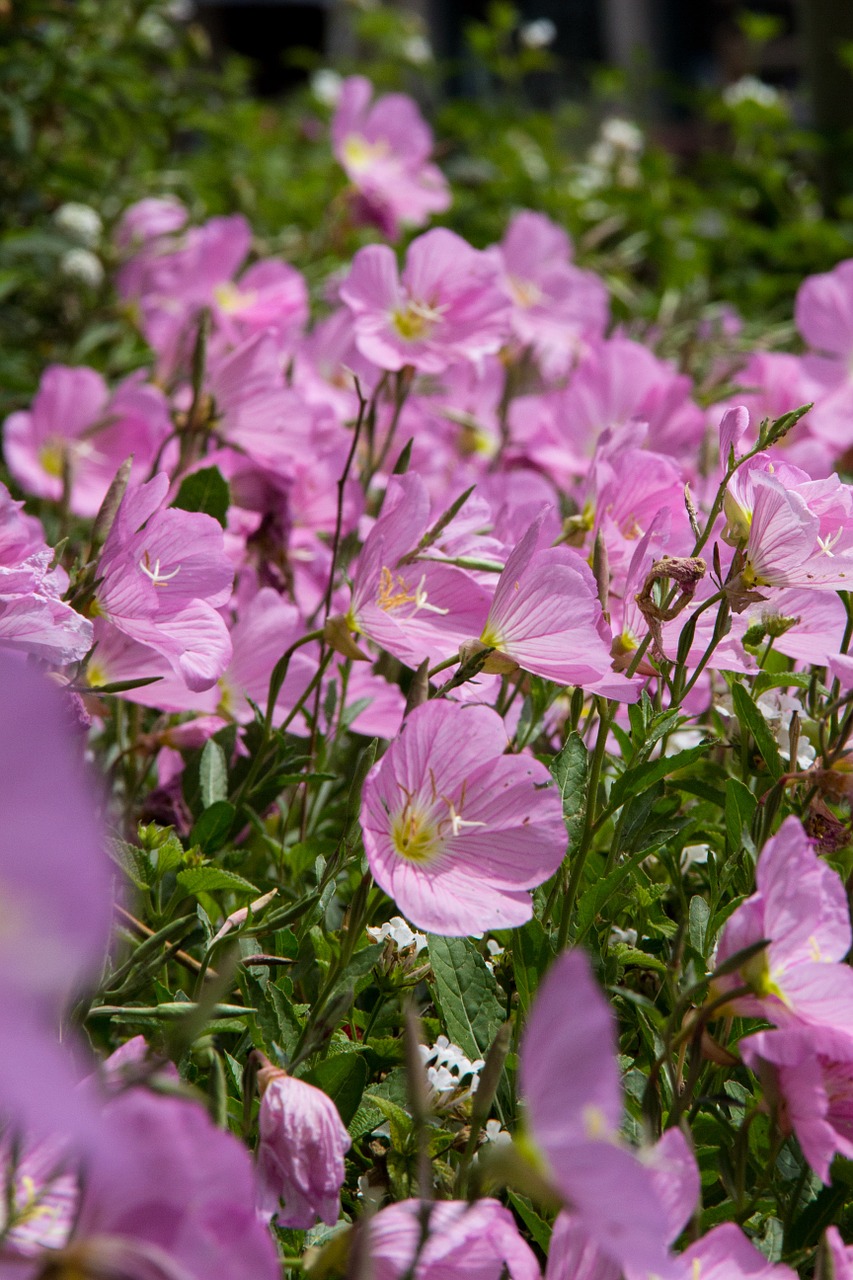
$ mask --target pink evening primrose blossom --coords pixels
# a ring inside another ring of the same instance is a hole
[[[456,360],[477,358],[498,351],[508,334],[509,304],[499,284],[497,269],[489,257],[449,230],[438,227],[410,243],[403,272],[399,274],[394,253],[387,245],[371,245],[357,251],[349,273],[340,290],[340,297],[355,316],[355,343],[361,353],[380,368],[393,371],[409,366],[425,373],[439,373]]]
[[[602,611],[593,574],[578,553],[567,547],[539,547],[542,521],[541,515],[531,526],[511,554],[499,579],[489,614],[478,640],[527,671],[563,685],[574,685],[624,701],[636,701],[640,688],[612,670],[611,639]]]
[[[767,454],[757,456],[739,469],[729,482],[724,507],[727,523],[723,538],[732,545],[743,546],[745,560],[742,578],[747,586],[799,587],[825,590],[845,589],[853,580],[853,492],[835,475],[815,481],[799,468],[772,460]]]
[[[667,1222],[667,1241],[671,1244],[677,1239],[695,1210],[700,1198],[700,1178],[695,1159],[680,1129],[671,1129],[666,1131],[655,1146],[642,1154],[664,1208]],[[550,1244],[545,1280],[621,1280],[622,1270],[618,1263],[600,1249],[586,1231],[582,1219],[570,1211],[562,1210],[557,1216]]]
[[[541,985],[527,1021],[519,1054],[520,1089],[526,1103],[529,1138],[545,1175],[565,1199],[567,1207],[590,1242],[618,1268],[671,1275],[668,1251],[674,1210],[671,1189],[656,1179],[652,1166],[621,1141],[619,1131],[623,1116],[623,1102],[616,1056],[616,1032],[612,1010],[595,983],[586,956],[580,951],[567,951],[557,958]]]
[[[584,340],[603,336],[609,317],[609,301],[605,285],[593,272],[582,270],[571,262],[571,245],[566,231],[542,214],[525,210],[513,216],[501,243],[488,251],[501,268],[502,285],[512,305],[511,327],[518,344],[532,349],[547,379],[566,375]]]
[[[799,331],[814,354],[807,358],[809,366],[828,386],[850,380],[853,375],[853,259],[848,259],[837,264],[831,271],[807,277],[799,287],[795,304],[795,321]]]
[[[104,1108],[97,1126],[95,1152],[87,1164],[79,1211],[70,1237],[60,1250],[46,1245],[27,1267],[6,1270],[12,1259],[0,1244],[1,1272],[28,1280],[48,1274],[66,1276],[120,1276],[132,1280],[271,1280],[280,1278],[276,1248],[265,1225],[258,1220],[254,1205],[255,1188],[251,1158],[241,1142],[213,1124],[204,1107],[183,1098],[162,1096],[138,1087],[119,1093]]]
[[[162,654],[190,689],[203,690],[214,684],[230,662],[232,647],[228,630],[217,610],[229,600],[234,572],[225,554],[222,529],[216,520],[202,513],[162,508],[169,489],[169,478],[161,472],[145,485],[129,487],[122,499],[98,562],[99,581],[91,611],[125,634]]]
[[[376,880],[415,926],[438,934],[460,936],[524,924],[532,915],[530,889],[543,882],[558,869],[566,850],[566,838],[559,795],[549,784],[548,770],[533,758],[506,754],[506,731],[500,717],[489,708],[434,700],[415,709],[405,720],[402,732],[366,779],[360,818],[368,863]]]
[[[377,224],[386,236],[396,240],[403,225],[419,228],[435,213],[445,212],[451,202],[450,189],[442,173],[430,160],[433,147],[433,134],[412,98],[398,93],[384,95],[371,102],[374,88],[365,77],[353,76],[343,80],[332,125],[333,152],[361,198],[361,208],[366,220]]]
[[[836,1153],[853,1159],[853,1037],[830,1028],[789,1026],[775,1030],[759,1032],[741,1041],[739,1047],[742,1059],[763,1078],[768,1070],[772,1073],[773,1092],[782,1098],[780,1119],[786,1131],[793,1131],[810,1166],[825,1184],[829,1185],[831,1161]]]
[[[386,1206],[364,1226],[368,1234],[366,1250],[374,1280],[469,1280],[539,1280],[540,1270],[533,1251],[521,1236],[511,1212],[494,1199],[482,1198],[471,1203],[451,1200],[426,1203],[412,1199]]]
[[[30,410],[11,414],[4,424],[3,452],[12,475],[27,492],[56,501],[62,500],[67,475],[69,507],[76,515],[95,516],[117,471],[126,458],[133,456],[132,478],[138,481],[149,471],[156,454],[172,429],[168,403],[159,388],[143,382],[141,374],[130,375],[110,394],[102,376],[92,369],[52,365],[45,370]]]
[[[853,1247],[845,1246],[837,1227],[831,1226],[826,1229],[824,1237],[823,1247],[829,1255],[832,1270],[826,1272],[827,1277],[831,1275],[831,1280],[853,1280]]]
[[[351,1145],[350,1137],[331,1098],[318,1088],[266,1063],[257,1074],[261,1096],[257,1157],[258,1212],[264,1221],[275,1220],[279,1226],[304,1229],[313,1227],[318,1217],[328,1226],[335,1225],[340,1214],[340,1191],[345,1179],[344,1157]]]
[[[390,479],[382,511],[366,539],[354,570],[351,602],[345,619],[350,629],[370,639],[415,669],[426,657],[433,664],[451,657],[467,637],[478,634],[488,616],[490,592],[462,568],[452,565],[407,558],[414,553],[431,523],[430,502],[423,480],[412,472]]]
[[[92,645],[92,624],[61,599],[68,587],[68,577],[61,565],[51,569],[54,553],[45,541],[42,527],[38,520],[22,513],[23,504],[13,500],[4,485],[0,484],[0,648],[12,649],[49,663],[63,664],[81,660]]]
[[[0,970],[3,975],[0,1015],[5,1026],[14,1028],[15,1050],[0,1056],[0,1128],[9,1117],[36,1137],[53,1130],[88,1137],[89,1108],[76,1093],[76,1079],[68,1049],[58,1043],[58,1028],[67,1002],[100,974],[110,935],[112,874],[97,813],[99,797],[84,773],[79,731],[75,733],[73,699],[18,658],[0,655],[0,809],[3,819],[0,841],[0,902],[3,906],[0,933]]]
[[[842,963],[851,946],[851,925],[846,891],[838,874],[816,854],[797,817],[788,817],[762,850],[756,868],[756,892],[736,909],[724,926],[717,953],[718,964],[766,938],[767,946],[749,959],[736,972],[715,980],[717,994],[747,986],[751,994],[735,997],[729,1006],[738,1014],[761,1017],[780,1026],[804,1024],[835,1028],[848,1034],[853,1033],[853,969]]]

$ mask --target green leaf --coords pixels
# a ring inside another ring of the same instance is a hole
[[[612,811],[622,805],[629,795],[636,795],[652,786],[657,782],[686,767],[703,756],[713,743],[709,741],[691,748],[641,764],[624,772],[613,784],[609,797],[608,808]]]
[[[764,717],[750,696],[744,685],[740,683],[733,683],[732,694],[734,709],[741,726],[742,732],[750,732],[763,758],[774,781],[778,781],[784,772],[784,768],[777,745]]]
[[[505,1017],[505,1007],[499,997],[497,982],[477,948],[470,940],[429,935],[429,954],[435,980],[436,997],[448,1036],[469,1058],[484,1057]]]
[[[624,881],[646,856],[645,850],[642,850],[626,860],[606,876],[598,880],[585,891],[579,900],[577,914],[576,939],[578,943],[585,934],[602,908]]]
[[[700,957],[707,960],[708,940],[708,924],[711,910],[703,896],[696,894],[690,900],[688,911],[688,929],[691,945]]]
[[[527,1197],[510,1190],[507,1194],[508,1201],[521,1219],[537,1246],[547,1255],[549,1249],[552,1229],[536,1211],[532,1203]]]
[[[538,919],[533,918],[522,927],[512,931],[512,955],[513,969],[521,1010],[526,1013],[532,1001],[542,976],[553,957],[553,952],[546,932]]]
[[[570,846],[575,842],[580,831],[585,810],[588,770],[588,752],[579,734],[573,731],[568,736],[564,745],[551,762],[550,769],[560,793]]]
[[[216,803],[227,800],[228,787],[226,758],[222,747],[212,739],[208,739],[202,752],[199,767],[199,782],[203,809],[206,810]]]
[[[744,833],[750,833],[757,805],[757,799],[743,782],[734,778],[729,778],[726,785],[724,809],[727,841],[730,852],[740,851],[744,843]]]
[[[412,1133],[414,1125],[412,1119],[404,1109],[389,1099],[374,1093],[365,1093],[364,1102],[377,1109],[389,1123],[391,1141],[394,1148],[399,1151],[404,1148],[408,1139]]]
[[[124,871],[133,884],[139,889],[144,889],[151,886],[156,881],[156,872],[149,859],[143,851],[119,838],[107,840],[107,850],[110,856]]]
[[[230,488],[217,467],[207,467],[194,472],[186,477],[181,484],[173,506],[188,511],[205,513],[216,519],[224,529],[227,519],[227,514],[230,504]]]
[[[219,867],[207,866],[186,869],[178,873],[177,881],[187,892],[195,895],[223,890],[249,894],[255,897],[260,896],[260,892],[255,885],[237,874]]]
[[[368,1068],[364,1057],[358,1053],[346,1053],[329,1058],[300,1078],[324,1091],[335,1104],[344,1125],[348,1126],[358,1111],[368,1078]]]
[[[328,1000],[330,1004],[337,995],[349,989],[354,991],[359,981],[368,975],[378,961],[384,950],[384,942],[370,945],[355,953],[345,969],[329,994]]]
[[[207,807],[191,830],[190,842],[199,846],[206,853],[214,853],[225,843],[232,827],[236,813],[235,807],[227,801],[220,800]]]

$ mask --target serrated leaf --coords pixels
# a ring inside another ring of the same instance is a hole
[[[222,747],[212,739],[208,739],[201,754],[199,766],[199,782],[203,809],[206,810],[215,803],[227,800],[228,787],[226,758]]]
[[[217,467],[207,467],[196,471],[186,477],[181,484],[173,506],[187,511],[204,513],[213,517],[225,528],[227,520],[227,514],[230,504],[230,493],[228,485]]]
[[[362,1054],[353,1052],[328,1058],[301,1078],[325,1092],[335,1104],[344,1125],[348,1126],[358,1111],[368,1078],[367,1064]]]
[[[135,886],[140,889],[148,888],[155,882],[156,872],[146,854],[138,848],[119,838],[115,838],[107,841],[107,850],[110,856],[122,869]]]
[[[258,897],[260,892],[255,885],[237,874],[219,867],[208,866],[185,869],[177,874],[177,881],[187,892],[195,895],[226,890]]]
[[[498,994],[497,982],[480,953],[469,939],[429,935],[429,954],[435,980],[436,996],[448,1036],[469,1058],[484,1057],[505,1017],[505,1007]]]
[[[579,834],[585,812],[588,770],[588,752],[579,734],[571,731],[561,749],[551,762],[550,771],[556,782],[561,797],[564,818],[569,836],[569,847],[574,844]]]
[[[391,1141],[394,1148],[398,1151],[402,1151],[413,1131],[414,1124],[412,1119],[405,1110],[389,1099],[373,1093],[364,1093],[364,1102],[370,1106],[376,1108],[389,1123]]]

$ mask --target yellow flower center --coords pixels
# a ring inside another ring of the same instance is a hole
[[[436,825],[427,814],[409,802],[392,820],[391,837],[394,849],[402,857],[411,862],[422,864],[432,862],[441,854],[443,844]]]
[[[428,338],[441,318],[442,312],[441,308],[411,299],[405,305],[394,310],[391,317],[393,326],[400,337],[407,341],[415,341]]]
[[[52,477],[61,478],[63,474],[64,458],[64,450],[62,444],[56,440],[48,440],[41,448],[39,452],[39,461],[43,470]]]
[[[344,156],[351,169],[357,172],[361,172],[369,168],[375,163],[385,158],[390,152],[389,144],[383,140],[372,143],[368,142],[362,135],[351,134],[345,139],[342,148]]]

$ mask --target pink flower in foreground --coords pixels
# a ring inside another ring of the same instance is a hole
[[[735,1223],[725,1223],[714,1228],[698,1241],[688,1247],[676,1260],[677,1266],[670,1273],[674,1280],[720,1280],[797,1280],[796,1273],[785,1265],[771,1263],[750,1241]],[[639,1280],[638,1274],[632,1270],[630,1280]]]
[[[389,238],[397,238],[402,224],[414,227],[423,225],[433,213],[444,212],[451,203],[450,189],[441,171],[429,161],[433,146],[432,133],[412,98],[398,93],[383,95],[371,103],[374,88],[366,78],[353,75],[342,84],[332,125],[333,153],[362,198],[362,208],[367,220],[375,222]]]
[[[508,332],[508,303],[500,287],[496,267],[489,257],[449,230],[438,228],[419,237],[409,246],[405,267],[399,275],[394,252],[386,245],[369,245],[356,253],[348,276],[340,290],[340,296],[355,316],[355,341],[360,352],[380,368],[394,371],[409,365],[422,372],[438,373],[455,361],[480,357],[498,351]]]
[[[539,1280],[540,1272],[535,1256],[520,1234],[511,1213],[497,1201],[484,1197],[471,1203],[460,1201],[443,1201],[427,1204],[411,1199],[385,1207],[369,1221],[366,1248],[374,1280],[401,1280],[409,1275],[414,1280],[500,1280],[508,1275],[511,1280]],[[424,1220],[427,1233],[421,1248]]]
[[[501,575],[480,641],[516,663],[521,669],[565,685],[573,685],[625,701],[635,701],[640,689],[612,669],[611,640],[598,597],[595,579],[580,555],[568,547],[539,547],[542,519],[537,518],[511,554]]]
[[[257,1157],[258,1211],[265,1222],[274,1219],[279,1226],[304,1229],[313,1227],[318,1217],[330,1227],[336,1223],[340,1214],[340,1191],[345,1179],[344,1157],[352,1143],[334,1103],[322,1090],[267,1064],[257,1073],[261,1096]]]
[[[280,1273],[275,1247],[265,1226],[258,1220],[254,1205],[254,1180],[250,1157],[243,1144],[214,1125],[203,1107],[181,1098],[160,1096],[137,1087],[120,1094],[106,1105],[98,1127],[96,1151],[87,1165],[79,1213],[70,1240],[59,1250],[45,1248],[33,1261],[33,1271],[21,1271],[21,1280],[46,1275],[119,1276],[142,1280],[278,1280]],[[0,1244],[0,1263],[11,1261]]]
[[[785,1027],[777,1030],[759,1032],[740,1042],[739,1049],[745,1062],[763,1076],[769,1066],[775,1079],[774,1084],[784,1103],[782,1117],[787,1127],[795,1133],[807,1161],[825,1184],[830,1182],[829,1167],[836,1152],[853,1159],[853,1038],[824,1027]]]
[[[826,1229],[824,1240],[824,1247],[829,1254],[832,1268],[831,1274],[832,1280],[853,1280],[853,1247],[845,1246],[837,1227],[831,1226]]]
[[[162,473],[143,486],[129,487],[122,499],[98,563],[99,580],[93,612],[130,637],[164,655],[189,688],[202,691],[215,683],[230,662],[232,647],[227,628],[217,611],[230,597],[234,572],[225,554],[222,530],[216,519],[201,513],[162,508],[169,489],[169,477]]]
[[[808,1023],[853,1033],[853,970],[842,962],[851,946],[851,925],[846,891],[838,874],[818,857],[799,820],[792,816],[786,819],[775,836],[763,847],[756,869],[757,892],[743,902],[725,923],[716,956],[719,964],[766,938],[768,945],[749,959],[735,972],[715,981],[719,993],[747,986],[753,994],[736,997],[730,1007],[739,1014],[761,1017],[779,1025]]]
[[[74,709],[71,697],[40,676],[22,660],[1,655],[0,672],[0,882],[3,924],[0,930],[0,1000],[3,1025],[14,1029],[15,1050],[0,1055],[0,1126],[7,1117],[39,1134],[52,1129],[79,1132],[86,1126],[87,1107],[73,1092],[76,1081],[69,1055],[58,1044],[57,1030],[66,1002],[101,971],[110,932],[112,876],[96,814],[98,797],[82,771],[82,743],[74,735]]]
[[[546,880],[560,866],[567,845],[560,800],[543,765],[528,756],[506,755],[506,731],[500,717],[489,708],[433,700],[410,713],[399,736],[368,776],[364,786],[361,821],[367,860],[377,883],[395,900],[403,915],[418,927],[438,934],[460,936],[524,924],[532,915],[530,889]]]
[[[616,1056],[616,1038],[613,1012],[594,982],[586,956],[581,951],[569,951],[557,958],[542,983],[527,1022],[520,1050],[520,1089],[526,1102],[530,1136],[554,1186],[559,1190],[587,1238],[617,1267],[668,1276],[668,1243],[672,1237],[669,1195],[657,1183],[652,1168],[618,1138],[624,1108]]]

